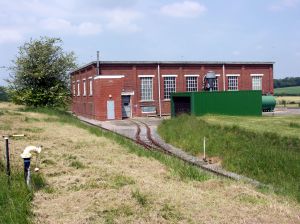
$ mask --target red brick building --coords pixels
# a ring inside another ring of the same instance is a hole
[[[75,114],[100,120],[115,119],[120,119],[128,117],[145,116],[160,116],[170,114],[170,94],[174,92],[197,91],[203,91],[203,81],[204,77],[208,71],[212,71],[216,73],[217,79],[215,80],[213,90],[218,91],[257,90],[261,89],[263,94],[273,94],[273,62],[195,62],[191,61],[181,62],[171,62],[165,61],[159,62],[151,61],[101,61],[97,70],[97,62],[92,62],[71,72],[72,104],[72,110]]]

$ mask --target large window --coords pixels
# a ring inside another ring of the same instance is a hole
[[[89,95],[92,96],[93,94],[93,82],[92,78],[89,78]]]
[[[165,76],[164,79],[164,99],[170,99],[170,97],[171,93],[176,92],[176,77],[174,76]]]
[[[141,85],[141,100],[144,101],[149,101],[153,100],[153,78],[151,77],[140,77]]]
[[[252,90],[262,90],[262,76],[252,76]]]
[[[187,76],[186,79],[186,91],[189,92],[194,92],[198,91],[198,77],[196,76]]]
[[[77,96],[80,96],[80,82],[81,81],[77,80]]]
[[[86,80],[84,78],[83,83],[83,96],[86,96]]]
[[[233,91],[238,90],[238,76],[228,76],[228,90]]]
[[[76,94],[76,87],[75,82],[74,80],[72,84],[73,92],[73,96],[77,95]]]
[[[219,90],[218,87],[218,78],[217,76],[213,83],[212,91],[218,91]]]

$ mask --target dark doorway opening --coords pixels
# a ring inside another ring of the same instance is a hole
[[[191,113],[191,102],[190,97],[173,97],[174,107],[175,116],[177,116],[184,113],[189,114]]]

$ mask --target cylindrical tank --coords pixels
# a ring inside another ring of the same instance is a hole
[[[274,109],[276,105],[276,100],[274,96],[272,96],[268,95],[270,96],[262,96],[262,111],[266,112],[267,111],[274,111]]]

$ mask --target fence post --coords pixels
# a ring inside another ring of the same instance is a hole
[[[9,146],[9,137],[7,136],[4,137],[5,141],[6,155],[6,166],[7,164],[6,169],[6,173],[9,178],[10,176],[10,161]]]

